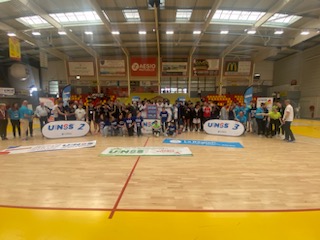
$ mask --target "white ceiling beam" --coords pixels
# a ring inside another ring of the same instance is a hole
[[[197,39],[196,39],[194,43],[194,47],[192,47],[189,53],[189,56],[192,56],[201,40],[205,33],[211,22],[212,18],[214,15],[217,9],[218,9],[222,2],[222,0],[218,0],[216,1],[215,1],[211,9],[210,8],[210,12],[207,17],[201,30],[201,32]]]
[[[158,8],[155,3],[154,5],[154,9],[155,23],[155,28],[157,43],[157,48],[158,56],[160,59],[161,55],[160,40],[159,25],[159,21],[158,17],[159,15]]]
[[[38,47],[42,50],[53,56],[54,56],[62,60],[68,60],[69,58],[69,56],[63,53],[58,50],[50,48],[44,43],[43,42],[31,37],[23,32],[19,31],[4,23],[0,22],[0,30],[4,31],[5,32],[14,32],[19,39],[27,42],[28,43]]]
[[[310,32],[310,34],[306,35],[301,35],[300,32],[298,32],[290,44],[291,48],[292,47],[300,43],[316,36],[319,35],[320,31],[319,33],[320,20],[319,19],[317,20],[312,20],[308,22],[299,28],[301,28],[301,30],[309,30]]]
[[[261,51],[254,56],[253,59],[254,62],[259,62],[263,61],[268,58],[271,57],[273,57],[277,55],[281,50],[282,49],[276,48],[272,47],[274,48],[267,48],[263,51]]]
[[[112,29],[112,27],[109,21],[103,12],[103,11],[101,8],[101,7],[96,0],[90,0],[91,5],[94,11],[95,11],[102,21],[105,27],[109,32],[111,35]],[[112,35],[114,40],[118,45],[127,57],[131,56],[130,55],[130,53],[122,44],[122,42],[120,38],[114,35]]]
[[[254,28],[257,28],[261,26],[271,18],[274,14],[278,12],[284,7],[291,1],[294,1],[292,0],[279,0],[274,6],[270,8],[264,16],[251,26]],[[245,40],[249,36],[246,34],[241,36],[240,36],[228,47],[221,53],[221,57],[225,57],[234,49]]]
[[[57,29],[65,31],[68,38],[73,41],[77,44],[93,57],[98,57],[98,53],[93,49],[89,47],[79,38],[69,30],[65,29],[64,30],[64,26],[51,17],[49,14],[38,5],[34,2],[30,0],[19,0],[19,2],[26,6],[29,9],[35,14],[40,16],[54,27]]]

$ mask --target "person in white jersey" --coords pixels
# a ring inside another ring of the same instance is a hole
[[[283,121],[284,123],[283,128],[285,133],[285,137],[284,141],[293,142],[295,141],[295,138],[291,129],[291,123],[293,122],[294,116],[294,111],[292,105],[290,104],[290,100],[288,99],[289,100],[285,100],[285,103],[286,107],[284,111],[283,117]]]

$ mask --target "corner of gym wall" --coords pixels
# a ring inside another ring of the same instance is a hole
[[[253,73],[259,73],[261,76],[261,80],[263,80],[265,82],[264,85],[271,86],[273,85],[273,80],[274,66],[274,62],[270,61],[260,61],[262,62],[257,62],[255,66],[255,72]]]
[[[285,86],[289,90],[291,86],[290,84],[292,80],[297,80],[297,88],[301,94],[300,102],[301,110],[301,117],[310,118],[309,106],[315,106],[315,117],[320,119],[320,67],[319,69],[320,61],[320,46],[318,46],[293,55],[279,61],[275,62],[274,77],[274,86]]]
[[[42,73],[42,80],[43,88],[46,89],[47,89],[49,85],[49,81],[53,80],[57,80],[65,84],[67,81],[66,77],[67,75],[67,70],[64,61],[49,61],[48,63],[48,67],[47,69],[43,68],[41,69]]]

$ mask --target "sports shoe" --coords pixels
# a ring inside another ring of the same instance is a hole
[[[294,143],[296,141],[294,140],[288,140],[288,142]]]

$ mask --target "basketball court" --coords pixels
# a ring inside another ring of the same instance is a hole
[[[51,140],[42,138],[37,128],[35,137],[26,142],[22,142],[18,139],[1,142],[1,150],[11,146],[63,143],[97,140],[96,146],[91,148],[19,154],[0,155],[0,206],[0,239],[236,239],[320,239],[320,231],[318,227],[320,219],[319,201],[320,197],[320,164],[319,160],[320,146],[319,121],[295,120],[293,130],[297,135],[297,143],[283,142],[281,138],[259,138],[249,133],[240,137],[224,137],[191,132],[181,134],[177,138],[182,139],[224,142],[239,142],[243,148],[182,145],[192,150],[192,156],[99,156],[108,147],[182,147],[178,144],[163,144],[164,137],[157,138],[148,135],[140,137],[111,137],[105,138],[99,135],[88,135],[82,138],[75,138]]]

